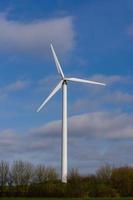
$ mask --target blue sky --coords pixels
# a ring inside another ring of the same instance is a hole
[[[114,1],[104,0],[100,1],[96,0],[79,0],[71,1],[57,0],[53,1],[49,0],[28,1],[6,0],[0,2],[0,111],[0,145],[1,159],[12,161],[16,159],[21,159],[30,161],[34,163],[41,163],[54,166],[59,170],[60,168],[61,104],[61,92],[58,93],[47,105],[41,113],[35,113],[36,109],[57,83],[59,79],[49,46],[52,42],[63,68],[65,74],[69,76],[79,77],[107,83],[106,87],[95,86],[76,84],[72,83],[68,85],[68,109],[69,121],[68,126],[69,168],[76,168],[82,173],[88,173],[93,172],[99,167],[107,163],[115,165],[133,165],[132,151],[133,145],[133,92],[132,88],[133,82],[133,4],[131,0],[122,0]]]

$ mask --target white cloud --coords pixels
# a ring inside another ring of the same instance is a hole
[[[107,106],[117,106],[117,109],[120,109],[127,108],[127,106],[131,106],[133,103],[133,97],[132,90],[127,90],[127,87],[130,88],[133,82],[133,80],[132,76],[111,75],[109,75],[95,74],[87,79],[92,80],[106,83],[107,84],[105,87],[90,85],[84,84],[84,87],[81,85],[77,88],[75,88],[78,92],[79,94],[79,98],[78,96],[77,100],[70,104],[70,110],[73,112],[79,112],[89,110],[93,111],[104,107],[110,108]],[[81,88],[82,86],[82,90],[79,91],[79,87]],[[81,93],[84,95],[80,95]]]
[[[93,75],[93,76],[89,78],[96,81],[105,82],[107,85],[108,86],[115,84],[121,83],[122,84],[132,83],[133,81],[132,77],[130,76],[113,75],[107,75],[99,74],[95,74],[97,75]]]
[[[132,158],[132,152],[133,144],[131,144],[133,137],[133,115],[125,113],[121,113],[113,112],[115,113],[103,112],[95,112],[93,113],[88,113],[81,115],[76,116],[68,118],[68,138],[69,160],[70,163],[69,166],[74,167],[78,167],[81,172],[88,172],[88,169],[92,171],[101,165],[105,162],[112,162],[113,164],[117,164],[122,163],[131,164]],[[59,168],[60,164],[61,137],[61,120],[51,122],[35,129],[30,130],[25,133],[21,134],[11,129],[3,130],[0,131],[0,143],[1,159],[5,159],[10,160],[10,158],[14,159],[18,159],[29,160],[36,163],[40,162],[49,165],[53,164]],[[130,140],[130,145],[128,149],[128,157],[127,154],[127,148]],[[120,148],[124,149],[121,154]]]
[[[17,80],[17,81],[10,84],[4,87],[3,90],[4,91],[8,93],[9,92],[13,92],[25,89],[26,88],[29,86],[30,82],[26,80]]]
[[[59,82],[60,78],[58,75],[59,74],[54,74],[56,75],[50,75],[41,79],[37,82],[37,87],[36,85],[37,89],[36,88],[37,92],[40,92],[50,90],[50,91],[55,87],[58,82]]]
[[[120,104],[118,105],[127,103],[129,104],[133,104],[133,94],[130,94],[126,92],[116,91],[114,93],[113,91],[110,95],[109,93],[103,97],[103,103],[109,103],[113,104],[111,103]]]
[[[90,111],[98,110],[104,107],[104,108],[110,106],[117,106],[117,109],[122,109],[127,107],[128,106],[132,106],[133,104],[133,94],[128,93],[119,91],[107,91],[107,89],[104,93],[104,91],[101,91],[101,93],[99,97],[99,92],[97,95],[92,92],[92,96],[91,94],[89,98],[87,95],[87,97],[82,99],[78,99],[72,104],[70,106],[72,112],[79,112],[87,110]]]
[[[6,99],[9,95],[9,94],[19,91],[23,90],[30,86],[30,81],[28,80],[18,80],[16,81],[11,83],[5,86],[1,87],[0,88],[0,101],[2,101]]]
[[[74,44],[74,34],[73,21],[72,17],[69,16],[60,18],[55,18],[53,19],[36,21],[25,23],[7,19],[8,18],[4,15],[0,15],[0,49],[1,51],[16,52],[16,53],[21,52],[25,53],[30,52],[38,54],[43,54],[44,56],[44,52],[48,52],[49,45],[51,42],[58,48],[60,52],[64,52],[68,51],[72,49]]]
[[[115,138],[119,139],[120,138],[126,138],[133,137],[133,126],[132,124],[133,116],[129,114],[125,113],[121,113],[97,112],[92,112],[94,113],[84,114],[68,118],[68,125],[69,131],[71,136],[78,137],[82,135],[83,137],[86,136],[92,138],[92,137],[97,138],[115,139]],[[60,121],[55,121],[47,124],[34,130],[35,131],[31,130],[32,133],[38,137],[45,137],[51,135],[51,137],[54,136],[59,136],[59,134],[61,130],[61,121],[59,120]]]
[[[16,145],[16,143],[18,140],[18,134],[12,129],[6,129],[1,131],[0,132],[0,146],[6,146],[6,147],[10,145]]]

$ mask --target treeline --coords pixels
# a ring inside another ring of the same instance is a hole
[[[43,165],[39,165],[35,166],[28,162],[20,161],[16,161],[10,166],[8,162],[2,161],[0,163],[0,197],[17,197],[15,196],[23,197],[81,197],[129,197],[133,196],[133,167],[124,166],[119,168],[113,167],[109,165],[106,165],[97,170],[95,174],[85,175],[87,176],[80,175],[76,169],[72,169],[69,173],[68,178],[68,183],[66,184],[61,183],[59,176],[55,169],[51,167],[46,167]]]

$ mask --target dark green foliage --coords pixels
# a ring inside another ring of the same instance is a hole
[[[112,186],[117,190],[121,197],[122,196],[133,196],[133,169],[132,167],[124,166],[126,167],[114,168],[112,171],[111,182],[112,180]]]
[[[133,167],[121,167],[117,168],[106,165],[97,170],[95,174],[91,175],[81,176],[76,169],[72,169],[69,173],[68,178],[68,183],[66,184],[61,183],[58,175],[55,169],[50,167],[46,167],[42,165],[35,166],[28,162],[19,161],[15,161],[11,167],[9,165],[7,162],[1,161],[0,164],[0,197],[55,197],[60,198],[66,197],[81,198],[102,197],[100,198],[107,197],[109,198],[114,197],[129,197],[133,196]]]

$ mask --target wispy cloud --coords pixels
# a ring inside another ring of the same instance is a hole
[[[87,79],[92,80],[106,83],[106,87],[88,85],[84,84],[84,88],[83,86],[79,85],[79,87],[75,89],[77,90],[84,95],[80,95],[75,101],[71,103],[69,107],[70,107],[71,112],[86,112],[86,110],[91,111],[99,110],[107,108],[105,109],[109,110],[113,106],[114,107],[121,110],[133,105],[133,94],[131,89],[127,91],[127,87],[130,88],[133,83],[133,79],[132,76],[113,75],[108,76],[110,75],[95,74]],[[81,88],[81,86],[82,87],[82,91]]]
[[[119,162],[124,163],[131,163],[131,154],[125,158],[126,151],[123,151],[123,156],[118,152],[121,147],[121,142],[125,141],[122,146],[126,148],[128,141],[133,139],[133,127],[132,123],[133,119],[133,115],[125,112],[108,111],[104,111],[94,112],[96,110],[94,108],[93,112],[89,112],[91,104],[116,104],[120,105],[120,102],[124,104],[128,102],[132,104],[133,100],[132,95],[118,90],[109,90],[113,86],[117,85],[125,84],[126,86],[131,83],[132,79],[130,76],[121,76],[115,75],[111,76],[101,75],[96,75],[88,79],[102,81],[107,81],[110,86],[103,90],[99,89],[100,93],[99,98],[96,98],[96,93],[93,88],[89,88],[90,92],[85,95],[92,93],[92,96],[87,99],[81,99],[79,103],[79,107],[84,107],[86,113],[72,117],[68,117],[68,129],[69,139],[68,141],[71,167],[77,167],[83,172],[90,170],[95,169],[105,162],[109,162],[111,161],[118,164]],[[61,135],[61,120],[49,122],[41,126],[37,126],[25,132],[20,134],[17,130],[8,129],[0,131],[0,150],[2,153],[2,159],[12,160],[9,158],[16,159],[25,159],[29,160],[33,162],[43,162],[48,165],[58,166],[58,169],[60,165]],[[3,91],[7,94],[24,89],[25,89],[29,86],[30,82],[26,80],[19,80],[3,87]],[[40,80],[36,83],[38,88],[42,89],[43,88],[49,89],[48,86],[49,81],[56,82],[56,78],[52,76],[49,76],[45,78]],[[109,146],[115,145],[116,141],[118,141],[119,145],[117,148],[113,149]],[[83,158],[80,163],[78,162],[81,157]],[[34,88],[36,93],[36,87],[33,83]],[[133,145],[130,145],[130,148],[133,148]],[[80,152],[77,151],[81,148]],[[85,87],[85,89],[89,87]]]
[[[77,99],[71,106],[72,111],[78,111],[87,109],[91,109],[94,110],[99,108],[103,106],[105,107],[107,104],[109,106],[113,105],[117,105],[117,109],[119,109],[123,105],[124,107],[128,106],[133,105],[133,94],[127,93],[128,92],[114,91],[107,91],[105,92],[101,92],[101,96],[96,95],[81,99]]]
[[[4,145],[5,147],[9,146],[16,145],[16,144],[18,140],[17,141],[18,137],[18,134],[12,129],[7,129],[0,131],[0,144],[3,148]]]
[[[0,49],[1,51],[16,52],[16,53],[20,52],[27,53],[25,52],[40,54],[47,52],[48,47],[51,42],[60,50],[58,51],[64,52],[68,51],[72,49],[74,44],[74,35],[73,18],[69,16],[60,18],[56,18],[48,20],[33,21],[33,22],[24,23],[12,20],[10,20],[5,16],[7,15],[0,15],[0,28],[1,32],[0,37]]]
[[[108,85],[106,86],[110,85],[108,86],[115,84],[121,83],[122,84],[132,83],[133,81],[132,77],[130,76],[115,75],[106,75],[100,74],[96,74],[90,77],[89,78],[93,80],[96,80],[102,82],[104,82]]]
[[[25,88],[27,88],[30,84],[30,82],[26,80],[17,80],[17,81],[10,84],[4,87],[3,90],[6,92],[13,92],[17,91],[22,90]]]
[[[8,95],[15,92],[20,91],[24,89],[25,89],[30,86],[30,81],[28,80],[18,80],[2,87],[0,87],[0,100],[3,100],[8,97]]]
[[[110,139],[120,138],[124,138],[133,137],[133,131],[132,133],[133,127],[132,123],[133,117],[133,116],[129,114],[125,113],[119,113],[99,112],[95,112],[93,113],[85,114],[72,117],[71,116],[68,120],[69,128],[69,132],[70,132],[72,136],[76,137],[81,135],[82,132],[82,136],[94,137],[106,138]],[[34,129],[34,133],[37,133],[37,136],[41,136],[44,135],[44,137],[50,134],[53,136],[57,136],[59,134],[61,125],[61,121],[56,121],[45,125],[35,130]]]
[[[125,104],[123,103],[133,104],[133,94],[127,93],[128,92],[115,91],[117,92],[112,92],[112,94],[109,94],[109,93],[105,96],[102,98],[104,104],[105,103],[109,103],[113,104],[111,103],[120,104]]]
[[[133,24],[132,24],[128,26],[126,30],[126,32],[128,35],[129,36],[133,36]]]
[[[123,151],[122,156],[119,150],[120,146],[126,147],[128,142],[132,140],[133,136],[133,127],[132,123],[133,119],[133,115],[125,113],[117,112],[94,112],[76,116],[68,118],[68,140],[70,160],[71,166],[75,166],[79,168],[82,172],[89,166],[92,170],[98,167],[101,163],[106,162],[116,162],[113,164],[117,164],[120,162],[131,163],[132,153],[131,149],[133,148],[133,144],[130,144],[128,154],[128,158],[125,159],[126,155],[126,151]],[[35,128],[31,130],[27,130],[27,132],[23,134],[18,133],[14,130],[10,129],[2,130],[0,132],[0,150],[2,153],[1,159],[6,158],[10,160],[11,155],[14,156],[14,159],[29,159],[34,162],[43,162],[48,165],[54,162],[54,165],[59,167],[60,165],[61,128],[61,121],[54,121]],[[119,145],[116,147],[117,140]],[[82,161],[79,163],[79,159]],[[105,144],[108,143],[108,145]]]

